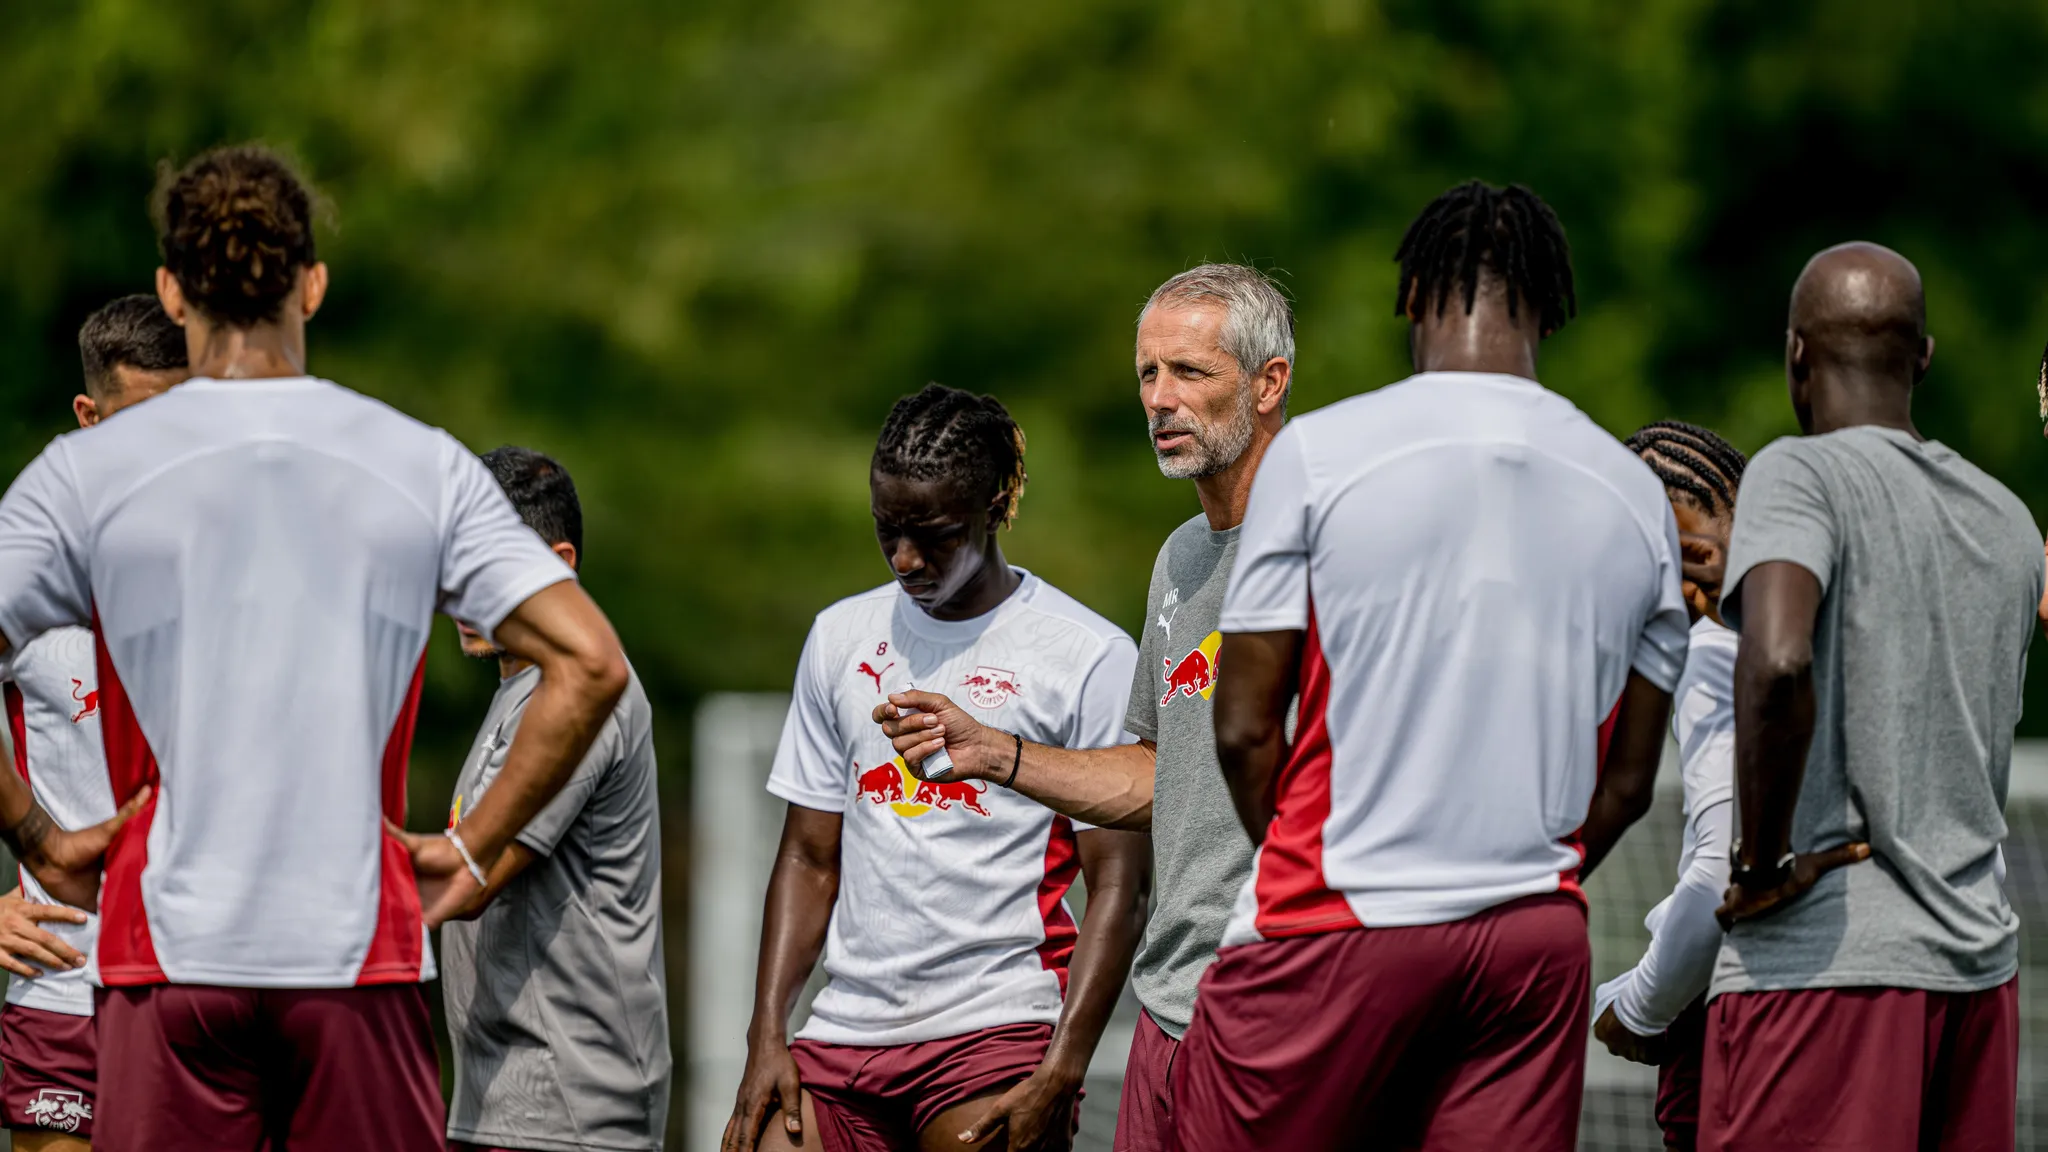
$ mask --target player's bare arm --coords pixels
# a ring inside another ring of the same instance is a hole
[[[1224,633],[1219,651],[1220,674],[1214,700],[1214,718],[1219,762],[1240,818],[1253,844],[1261,844],[1274,815],[1273,782],[1288,752],[1286,713],[1298,690],[1300,661],[1305,635],[1300,629],[1257,633]]]
[[[1631,670],[1619,704],[1604,764],[1579,837],[1584,854],[1580,877],[1590,876],[1625,831],[1647,813],[1654,798],[1655,778],[1662,753],[1671,705],[1671,695]]]
[[[1758,564],[1740,583],[1743,641],[1736,660],[1734,695],[1736,721],[1735,774],[1741,836],[1735,841],[1732,882],[1717,916],[1724,928],[1768,914],[1799,897],[1832,869],[1869,858],[1868,844],[1850,843],[1807,855],[1791,853],[1791,826],[1815,724],[1812,639],[1823,590],[1816,575],[1804,567],[1784,560]]]
[[[1157,752],[1153,741],[1082,750],[1059,748],[1028,741],[1021,743],[1010,733],[984,725],[943,694],[914,691],[894,694],[873,709],[873,716],[912,772],[922,778],[922,761],[944,746],[955,767],[947,778],[972,778],[1003,784],[1070,818],[1102,828],[1141,832],[1150,830]]]
[[[462,855],[462,847],[487,876],[493,876],[513,837],[559,792],[596,737],[628,685],[629,673],[620,643],[603,613],[577,583],[566,581],[541,590],[518,606],[499,626],[494,639],[504,651],[541,667],[541,677],[496,782],[454,829],[462,844],[444,837],[415,838],[410,843],[428,925],[436,926],[468,909],[481,892]]]
[[[721,1143],[721,1152],[753,1152],[758,1147],[780,1145],[762,1140],[762,1127],[779,1114],[786,1135],[801,1140],[805,1129],[797,1065],[790,1053],[787,1019],[822,950],[839,886],[842,815],[790,804],[767,892],[757,971],[755,1004],[748,1032],[748,1059],[734,1108]]]
[[[1005,1131],[1009,1149],[1030,1149],[1058,1126],[1072,1123],[1073,1103],[1082,1085],[1088,1065],[1122,989],[1144,929],[1150,858],[1149,838],[1139,833],[1105,830],[1078,832],[1076,842],[1089,897],[1073,960],[1062,1014],[1041,1064],[1031,1077],[996,1098],[959,1138],[965,1144],[977,1144]]]
[[[62,830],[36,800],[28,784],[15,772],[0,773],[0,843],[5,843],[21,865],[29,870],[52,897],[78,908],[97,910],[102,861],[115,834],[152,796],[152,788],[144,786],[108,821],[74,832]],[[12,647],[5,637],[0,637],[0,656]]]

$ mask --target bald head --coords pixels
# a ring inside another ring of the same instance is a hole
[[[1825,249],[1810,260],[1793,289],[1789,321],[1795,369],[1829,368],[1911,385],[1924,373],[1928,354],[1924,295],[1919,274],[1911,262],[1889,248],[1866,242],[1853,242]]]

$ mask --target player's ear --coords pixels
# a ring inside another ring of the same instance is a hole
[[[329,271],[324,262],[316,262],[302,270],[299,288],[303,318],[310,321],[322,305],[329,284]]]
[[[550,548],[574,571],[579,570],[579,556],[576,546],[565,541],[554,543]]]
[[[89,395],[79,394],[73,397],[72,407],[80,428],[88,428],[98,423],[101,418],[96,402]]]
[[[182,327],[186,324],[187,305],[174,275],[169,272],[168,268],[160,266],[156,271],[155,281],[158,298],[167,316],[175,323]]]
[[[1930,368],[1935,349],[1935,340],[1932,335],[1928,335],[1923,338],[1923,342],[1915,365],[1914,382],[1916,385],[1923,380]]]

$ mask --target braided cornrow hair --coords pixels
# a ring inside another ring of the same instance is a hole
[[[1708,515],[1732,514],[1747,457],[1710,429],[1680,421],[1659,421],[1641,427],[1624,442],[1626,447],[1645,460],[1666,487],[1689,495]]]
[[[915,394],[901,398],[893,407],[878,438],[872,465],[875,471],[912,480],[953,479],[986,496],[989,504],[1003,503],[1003,525],[1013,523],[1026,482],[1024,433],[999,400],[934,383]]]
[[[1460,289],[1467,314],[1474,308],[1483,268],[1506,282],[1510,317],[1522,303],[1536,309],[1544,335],[1560,330],[1577,309],[1568,241],[1556,214],[1539,196],[1520,184],[1501,189],[1474,179],[1446,191],[1424,209],[1408,229],[1396,253],[1400,268],[1395,314],[1407,316],[1412,295],[1418,314],[1430,307],[1441,313],[1455,288]]]
[[[2044,423],[2048,425],[2048,348],[2044,348],[2043,356],[2037,381],[2037,394],[2039,405],[2040,416]]]

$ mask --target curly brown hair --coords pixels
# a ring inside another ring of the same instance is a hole
[[[241,328],[277,319],[302,270],[316,262],[313,223],[315,196],[284,158],[261,146],[245,145],[207,150],[173,172],[166,164],[152,203],[163,261],[187,299],[211,320]]]

